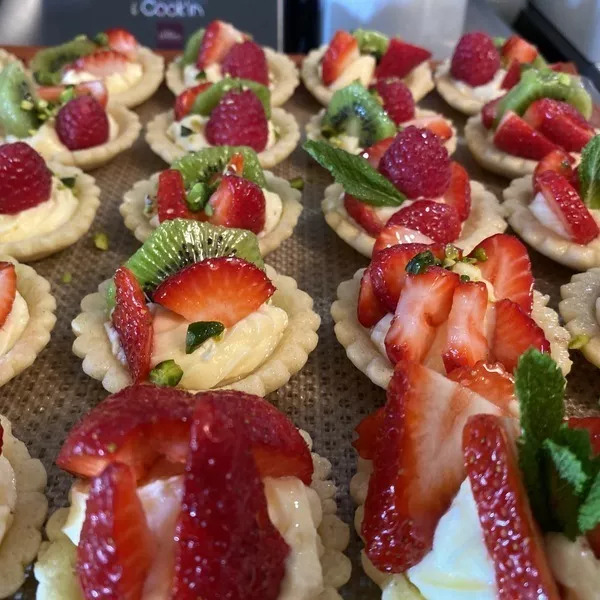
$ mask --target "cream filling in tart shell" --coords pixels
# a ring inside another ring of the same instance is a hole
[[[25,445],[13,436],[10,422],[0,414],[0,423],[4,429],[2,454],[0,461],[8,461],[8,469],[14,477],[13,490],[16,494],[16,502],[8,524],[8,528],[0,543],[0,598],[10,598],[21,586],[25,580],[25,569],[35,559],[42,540],[41,529],[46,517],[48,504],[44,492],[47,478],[45,469],[40,461],[31,457]],[[0,480],[0,487],[9,483]]]
[[[503,210],[494,194],[486,190],[482,184],[471,180],[471,210],[468,218],[462,225],[461,236],[453,243],[468,253],[484,239],[492,235],[505,231],[507,224],[503,217]],[[376,239],[370,235],[357,223],[349,216],[344,207],[343,198],[343,187],[339,184],[334,183],[326,188],[325,195],[321,205],[327,223],[335,231],[338,236],[360,253],[367,257],[371,256]]]
[[[298,289],[295,279],[278,274],[268,265],[267,274],[277,289],[271,300],[271,306],[285,312],[287,316],[287,324],[277,345],[264,362],[248,374],[221,388],[238,390],[257,395],[263,396],[277,389],[287,383],[291,376],[299,371],[307,361],[308,355],[316,346],[318,339],[316,332],[320,323],[320,318],[313,310],[313,300],[309,295]],[[106,280],[98,286],[98,292],[85,296],[81,303],[82,313],[75,318],[71,325],[76,336],[73,346],[73,352],[83,360],[83,369],[89,376],[101,381],[105,389],[112,393],[132,384],[128,370],[115,355],[105,325],[108,320],[106,301],[106,293],[110,280]]]
[[[55,253],[73,244],[83,236],[90,228],[100,203],[100,190],[95,184],[95,179],[76,168],[52,162],[48,165],[54,175],[51,198],[44,203],[15,215],[0,215],[0,253],[11,255],[18,260],[29,261],[38,260]],[[56,178],[76,177],[73,189],[64,188],[61,192],[57,188],[61,185]],[[49,210],[52,214],[50,215],[51,230],[40,232],[31,224],[43,223]],[[64,211],[59,220],[54,220],[54,213]],[[65,203],[59,202],[57,195],[64,196]]]
[[[300,138],[300,131],[294,116],[280,108],[273,108],[270,121],[278,134],[278,138],[272,146],[257,154],[262,168],[270,168],[286,159],[294,150]],[[170,136],[168,132],[171,125],[174,121],[174,112],[170,110],[159,114],[147,124],[146,141],[154,152],[169,164],[185,155],[187,151],[176,143]]]
[[[416,108],[415,113],[415,119],[430,117],[442,117],[452,130],[452,135],[444,144],[450,156],[455,152],[457,145],[457,132],[452,122],[434,111],[424,109]],[[305,128],[307,139],[316,140],[328,141],[321,135],[321,125],[326,109],[322,109],[316,114],[311,117],[307,123]],[[336,137],[339,142],[337,146],[353,154],[360,154],[364,149],[359,144],[358,137],[345,134],[341,134]],[[401,128],[410,125],[410,120],[400,125]]]
[[[328,87],[323,84],[320,68],[321,60],[327,49],[328,45],[324,45],[319,48],[312,50],[303,61],[301,69],[301,76],[304,84],[315,98],[326,107],[330,102],[335,90],[333,87]],[[428,62],[424,62],[413,69],[403,80],[410,89],[416,102],[420,100],[424,97],[434,88],[434,84],[430,66]]]
[[[320,570],[316,564],[311,564],[311,572],[303,571],[294,574],[305,579],[306,587],[286,588],[284,578],[280,600],[342,600],[337,590],[349,580],[351,571],[351,563],[343,553],[348,546],[350,534],[348,526],[337,517],[336,495],[337,489],[330,479],[331,465],[328,460],[312,452],[314,472],[311,488],[321,505],[315,507],[315,512],[322,514],[318,528],[316,544],[319,551]],[[63,532],[70,510],[65,508],[54,513],[48,521],[47,530],[48,542],[43,542],[35,568],[35,575],[39,582],[37,600],[83,600],[75,575],[76,547]],[[306,432],[301,433],[312,450],[312,440]],[[322,576],[322,585],[313,585]]]
[[[269,75],[271,83],[269,87],[271,91],[271,105],[275,107],[283,105],[292,95],[299,83],[299,79],[298,70],[291,59],[284,54],[277,52],[271,48],[263,47],[268,65]],[[166,82],[167,86],[173,94],[178,95],[184,91],[187,87],[184,80],[183,71],[180,61],[182,57],[178,57],[169,64],[166,73]]]
[[[301,192],[292,188],[287,180],[276,176],[267,170],[264,174],[267,182],[266,190],[276,194],[281,202],[281,210],[276,222],[258,235],[259,250],[263,256],[276,249],[287,239],[291,236],[302,211]],[[155,196],[157,187],[158,174],[153,174],[150,179],[139,181],[129,190],[125,194],[119,209],[126,226],[140,242],[144,242],[155,229],[155,219],[144,214],[145,200],[148,195]]]
[[[578,244],[561,236],[540,222],[528,207],[534,196],[531,174],[512,181],[509,187],[504,190],[504,206],[510,226],[518,233],[521,238],[538,251],[551,259],[570,268],[581,271],[600,266],[600,236],[585,245]],[[591,208],[590,212],[600,227],[600,211]]]

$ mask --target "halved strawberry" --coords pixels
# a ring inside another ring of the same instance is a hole
[[[507,72],[501,83],[501,89],[509,90],[519,83],[521,75],[521,71],[520,62],[513,58],[510,62]]]
[[[367,267],[361,279],[360,288],[357,306],[357,317],[360,324],[368,328],[372,327],[384,317],[387,312],[386,308],[379,299],[375,292],[370,273],[372,267]]]
[[[387,248],[397,245],[416,244],[430,245],[435,242],[429,237],[413,229],[408,228],[403,225],[393,223],[385,226],[377,236],[373,250],[373,254],[381,251]]]
[[[502,47],[501,52],[502,56],[508,64],[513,61],[517,61],[519,63],[530,63],[535,60],[538,54],[537,48],[518,35],[512,35],[507,39]]]
[[[576,190],[575,184],[579,184],[578,176],[576,171],[573,167],[574,163],[574,158],[568,153],[562,149],[558,148],[544,157],[543,159],[538,162],[533,175],[533,186],[536,193],[540,191],[537,181],[538,177],[546,171],[554,171],[566,178]]]
[[[372,166],[376,169],[378,168],[380,160],[395,139],[392,137],[386,138],[377,142],[373,145],[366,149],[360,155],[367,160],[371,166]]]
[[[177,218],[192,219],[196,218],[195,214],[189,210],[186,200],[186,191],[184,181],[180,171],[173,169],[168,169],[159,174],[156,198],[158,213],[158,218],[160,223]],[[203,212],[196,214],[205,216]]]
[[[37,93],[40,98],[51,103],[59,103],[62,95],[69,87],[72,87],[75,97],[86,95],[91,95],[105,108],[108,101],[108,94],[107,89],[103,81],[99,80],[97,81],[83,82],[74,86],[61,85],[51,86],[41,86],[37,88]]]
[[[382,424],[385,418],[385,407],[381,407],[374,412],[363,419],[355,429],[358,436],[356,440],[352,442],[353,447],[355,448],[361,458],[368,460],[373,460],[377,444],[377,439]]]
[[[594,454],[600,454],[600,417],[572,417],[568,419],[568,427],[575,429],[584,429],[588,431]]]
[[[535,160],[540,160],[547,154],[555,149],[556,145],[543,135],[530,126],[527,122],[512,111],[507,111],[502,118],[499,123],[493,138],[494,145],[498,148],[512,155]]]
[[[572,75],[579,75],[579,73],[576,64],[572,62],[556,62],[548,65],[549,68],[557,72],[561,72],[566,73]]]
[[[421,47],[404,42],[397,38],[391,38],[386,52],[381,59],[377,67],[375,73],[376,78],[386,78],[395,77],[402,78],[408,75],[417,66],[431,58],[431,52]]]
[[[253,264],[240,258],[230,257],[218,257],[203,260],[187,267],[165,280],[154,292],[153,301],[184,317],[190,322],[205,321],[219,321],[228,329],[256,310],[273,295],[276,289],[265,273]]]
[[[138,49],[138,43],[134,35],[122,28],[111,28],[104,31],[104,32],[107,37],[108,47],[127,56],[129,58],[134,58]]]
[[[482,109],[481,114],[482,123],[485,128],[490,129],[492,128],[496,118],[496,111],[498,104],[502,98],[502,97],[490,101],[485,104]]]
[[[17,289],[17,279],[14,264],[6,261],[0,261],[0,328],[4,325],[11,311],[16,297]]]
[[[72,69],[89,73],[95,77],[104,78],[116,73],[121,73],[125,71],[130,63],[129,59],[122,54],[113,50],[99,50],[91,54],[80,57],[64,69]]]
[[[240,34],[237,29],[230,24],[219,20],[214,20],[206,28],[199,51],[196,65],[199,69],[203,69],[212,64],[221,62],[233,46],[240,41]]]
[[[189,114],[192,109],[197,96],[212,85],[210,82],[205,82],[185,90],[176,97],[174,109],[175,115],[175,120],[179,121]]]
[[[513,439],[513,432],[509,430],[505,421],[497,416],[480,414],[469,418],[463,433],[464,462],[477,508],[484,539],[488,552],[494,563],[499,599],[544,598],[550,600],[560,600],[561,596],[558,590],[545,554],[543,538],[534,519],[523,482]]]
[[[432,116],[418,117],[409,121],[402,123],[403,128],[411,125],[420,128],[427,129],[435,134],[443,141],[449,140],[453,135],[452,127],[448,121],[441,116],[433,115]]]
[[[344,207],[349,216],[356,221],[370,236],[377,236],[384,226],[385,222],[377,213],[372,205],[366,203],[346,193],[344,196]]]
[[[410,362],[402,362],[397,365],[388,389],[385,412],[376,440],[373,465],[365,507],[362,531],[365,540],[367,556],[380,571],[396,573],[403,572],[420,561],[431,547],[435,529],[440,518],[447,509],[465,477],[461,444],[462,429],[469,416],[480,413],[502,414],[497,407],[472,391],[421,365]]]
[[[338,30],[334,35],[322,59],[322,78],[324,85],[329,86],[341,75],[346,68],[360,56],[357,39],[346,31]]]
[[[151,565],[156,549],[142,505],[137,495],[135,478],[130,468],[123,464],[116,463],[110,465],[99,475],[92,480],[85,510],[85,517],[77,550],[77,575],[85,598],[89,600],[103,596],[128,600],[137,600],[141,598],[146,576]]]
[[[445,204],[453,207],[456,211],[461,221],[465,221],[469,215],[471,207],[471,189],[469,176],[465,168],[456,161],[451,161],[451,177],[449,186],[443,196]]]

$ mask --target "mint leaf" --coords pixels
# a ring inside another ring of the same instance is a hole
[[[581,162],[578,168],[578,173],[580,184],[581,196],[586,205],[590,208],[596,209],[600,208],[600,135],[595,135],[582,150]]]
[[[595,475],[597,468],[593,463],[592,459],[593,453],[589,433],[587,430],[570,428],[565,422],[552,440],[558,444],[567,447],[577,457],[586,473],[591,476]]]
[[[542,454],[540,448],[533,444],[527,443],[522,437],[517,441],[519,465],[523,475],[525,485],[533,513],[540,526],[546,531],[551,529],[552,521],[547,500],[549,493],[546,474],[542,472],[541,463]]]
[[[600,524],[600,471],[598,473],[593,481],[589,492],[584,502],[581,506],[579,511],[578,524],[581,531],[585,532],[593,529]]]
[[[331,173],[337,183],[341,184],[347,193],[368,204],[375,206],[400,206],[406,198],[393,184],[377,171],[362,157],[350,154],[341,149],[335,148],[323,141],[307,140],[303,146],[304,150],[317,162]]]

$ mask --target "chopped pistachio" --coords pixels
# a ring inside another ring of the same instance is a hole
[[[150,381],[156,385],[166,387],[176,387],[180,381],[183,375],[183,370],[174,360],[170,359],[158,363],[155,368],[150,371],[149,377]]]
[[[180,130],[180,135],[183,137],[187,137],[193,134],[194,133],[192,129],[187,127],[183,125],[181,125]]]
[[[221,335],[225,329],[223,323],[216,321],[198,321],[200,322],[191,323],[188,327],[186,335],[186,354],[191,354],[207,340]]]
[[[452,244],[446,244],[444,251],[445,253],[445,257],[450,260],[455,261],[459,260],[460,256],[460,252],[458,248]]]
[[[204,70],[200,70],[196,76],[195,79],[197,80],[201,80],[206,78],[206,73]]]
[[[69,272],[65,272],[62,277],[61,279],[62,283],[69,284],[72,282],[72,274]]]
[[[144,203],[143,214],[148,217],[153,215],[155,212],[155,206],[156,202],[154,197],[149,194],[145,195]]]
[[[479,262],[483,262],[487,261],[488,257],[486,252],[484,248],[480,247],[475,249],[473,253],[473,257]]]
[[[580,349],[586,345],[589,341],[589,336],[585,334],[579,334],[572,337],[568,345],[569,349]]]
[[[28,132],[30,136],[32,136],[36,134],[37,130],[35,129],[29,129]]]
[[[29,111],[33,110],[34,106],[33,102],[29,100],[22,100],[20,104],[21,109],[26,110],[24,111]]]
[[[304,179],[301,177],[296,177],[288,181],[290,185],[293,189],[294,189],[302,191],[304,188]]]
[[[336,135],[336,131],[329,127],[325,126],[321,128],[321,134],[323,138],[328,139],[329,139]]]
[[[211,204],[207,202],[205,206],[204,207],[204,211],[206,215],[210,217],[211,216],[214,214],[213,208]]]
[[[46,100],[42,99],[39,99],[37,103],[37,107],[42,110],[46,109],[48,107],[48,103]]]
[[[470,281],[470,277],[469,276],[465,274],[461,274],[460,277],[460,281],[463,282],[468,282]]]
[[[102,46],[107,46],[108,44],[108,36],[106,33],[102,32],[97,34],[94,38],[94,42]]]
[[[210,196],[209,186],[203,182],[196,182],[187,193],[186,202],[191,211],[197,212],[203,209],[208,201]]]
[[[66,187],[70,189],[74,188],[76,181],[76,177],[74,176],[70,176],[72,177],[64,177],[60,179],[61,183]]]
[[[84,41],[88,39],[86,35],[84,34],[78,34],[74,39],[78,41]]]
[[[108,250],[109,246],[109,239],[106,233],[102,232],[98,232],[94,234],[94,244],[97,249],[104,251]]]
[[[68,86],[66,89],[61,92],[59,99],[60,103],[63,104],[67,103],[75,97],[75,91],[73,86]]]
[[[410,274],[421,274],[425,272],[429,266],[437,265],[436,259],[431,251],[427,250],[419,253],[412,258],[406,265],[405,271]]]

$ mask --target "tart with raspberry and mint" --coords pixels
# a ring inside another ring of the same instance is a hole
[[[357,271],[353,279],[340,284],[331,312],[335,323],[335,333],[351,361],[377,385],[386,389],[392,376],[395,365],[404,360],[415,361],[451,378],[456,370],[477,368],[480,362],[499,363],[509,374],[513,371],[521,354],[531,347],[551,354],[566,375],[571,367],[568,349],[570,335],[559,323],[557,312],[547,306],[550,298],[533,289],[534,280],[526,247],[515,237],[505,234],[496,234],[484,240],[467,255],[453,245],[412,243],[392,245],[374,254],[369,267]]]
[[[439,137],[430,130],[409,126],[392,138],[384,139],[369,148],[358,157],[320,141],[307,141],[304,147],[311,156],[332,173],[337,182],[326,188],[322,208],[328,225],[347,243],[366,257],[389,245],[401,243],[453,243],[467,252],[488,236],[505,230],[506,226],[501,207],[494,194],[486,190],[483,185],[470,179],[468,173],[459,163],[450,160],[448,153]]]
[[[320,111],[309,120],[306,126],[307,138],[313,140],[326,140],[332,145],[343,149],[353,154],[359,154],[377,142],[394,137],[398,130],[411,126],[428,129],[439,137],[450,154],[456,150],[457,140],[457,133],[451,121],[433,111],[417,108],[409,88],[398,78],[378,79],[376,83],[369,91],[359,82],[355,82],[335,92],[327,108]]]
[[[41,530],[46,517],[48,504],[44,492],[47,480],[46,472],[41,462],[31,457],[25,445],[13,435],[10,421],[4,416],[0,414],[0,598],[12,598],[26,580],[26,570],[36,558],[42,539]]]
[[[520,358],[514,380],[490,364],[448,379],[422,365],[407,360],[397,364],[384,407],[362,421],[357,428],[358,471],[349,487],[358,507],[354,521],[365,545],[361,560],[366,573],[382,588],[382,597],[403,600],[435,600],[446,597],[455,600],[500,600],[532,598],[586,600],[596,597],[600,578],[600,505],[598,501],[600,417],[566,419],[564,401],[565,379],[557,365],[546,355],[532,349]]]
[[[36,87],[30,84],[28,77],[18,63],[11,63],[0,72],[0,142],[11,142],[22,141],[30,145],[47,160],[78,167],[84,170],[91,170],[107,163],[120,153],[130,148],[138,137],[141,127],[138,116],[121,105],[109,103],[106,88],[101,81],[88,82],[76,85],[64,85]]]
[[[298,70],[289,57],[270,48],[258,45],[249,35],[238,30],[231,23],[215,20],[192,34],[187,40],[183,54],[170,63],[166,73],[166,83],[170,90],[176,95],[205,82],[217,83],[225,77],[233,77],[251,80],[268,87],[271,93],[271,102],[273,106],[281,106],[291,97],[299,82]]]
[[[336,488],[330,478],[331,463],[311,451],[312,439],[263,398],[238,392],[223,391],[192,394],[181,391],[141,385],[129,387],[103,401],[73,428],[59,453],[57,465],[77,477],[70,490],[70,508],[59,509],[49,520],[47,530],[49,541],[43,544],[35,568],[39,599],[90,600],[100,597],[149,599],[244,598],[251,600],[342,600],[336,589],[348,582],[352,565],[343,552],[349,543],[349,528],[336,515]]]
[[[106,87],[113,103],[131,108],[137,106],[149,99],[156,91],[162,82],[164,74],[164,59],[147,48],[140,45],[133,34],[123,28],[111,28],[97,34],[92,38],[81,35],[68,42],[41,50],[35,55],[29,65],[36,83],[42,86],[75,85],[101,80]]]
[[[201,150],[187,155],[172,164],[170,169],[155,174],[150,179],[137,182],[125,195],[120,210],[126,225],[134,234],[139,241],[144,242],[160,223],[177,218],[182,218],[208,222],[214,225],[248,230],[257,235],[260,252],[263,256],[275,249],[286,239],[292,235],[302,209],[301,192],[293,187],[288,181],[262,169],[256,154],[251,148],[243,147],[220,146]]]
[[[146,140],[154,152],[167,162],[171,163],[189,153],[213,146],[248,146],[257,153],[262,167],[267,168],[274,166],[289,156],[295,148],[300,137],[298,124],[291,114],[280,108],[271,108],[269,87],[248,79],[226,77],[215,83],[206,82],[186,90],[176,98],[174,110],[159,114],[147,126]]]
[[[90,376],[101,381],[108,392],[115,392],[133,383],[149,382],[189,390],[203,390],[226,387],[263,396],[282,386],[304,366],[309,354],[317,345],[320,317],[312,310],[313,300],[304,292],[299,290],[294,279],[279,274],[262,260],[257,238],[251,231],[213,225],[207,222],[178,218],[163,222],[125,264],[116,271],[114,278],[100,284],[97,293],[86,296],[81,303],[82,312],[71,324],[77,338],[73,345],[73,352],[83,359],[83,369]]]
[[[504,190],[504,204],[510,225],[529,245],[558,263],[580,271],[600,266],[600,174],[600,136],[595,136],[583,149],[579,165],[575,167],[575,157],[561,149],[552,151],[538,163],[534,173],[512,181],[509,187]]]
[[[380,79],[399,78],[407,85],[416,101],[422,100],[434,87],[430,63],[431,53],[427,50],[404,41],[397,37],[390,38],[376,31],[358,29],[351,33],[343,30],[336,31],[330,43],[310,52],[303,62],[301,70],[301,75],[305,85],[315,98],[325,106],[329,104],[335,92],[357,80],[366,87]]]
[[[539,70],[532,68],[523,72],[519,83],[503,96],[492,101],[484,106],[480,114],[469,119],[465,127],[465,138],[468,146],[475,159],[486,169],[511,178],[521,177],[533,173],[538,162],[553,150],[560,149],[573,154],[576,159],[583,148],[597,132],[589,120],[592,113],[592,100],[578,77],[546,68]]]

